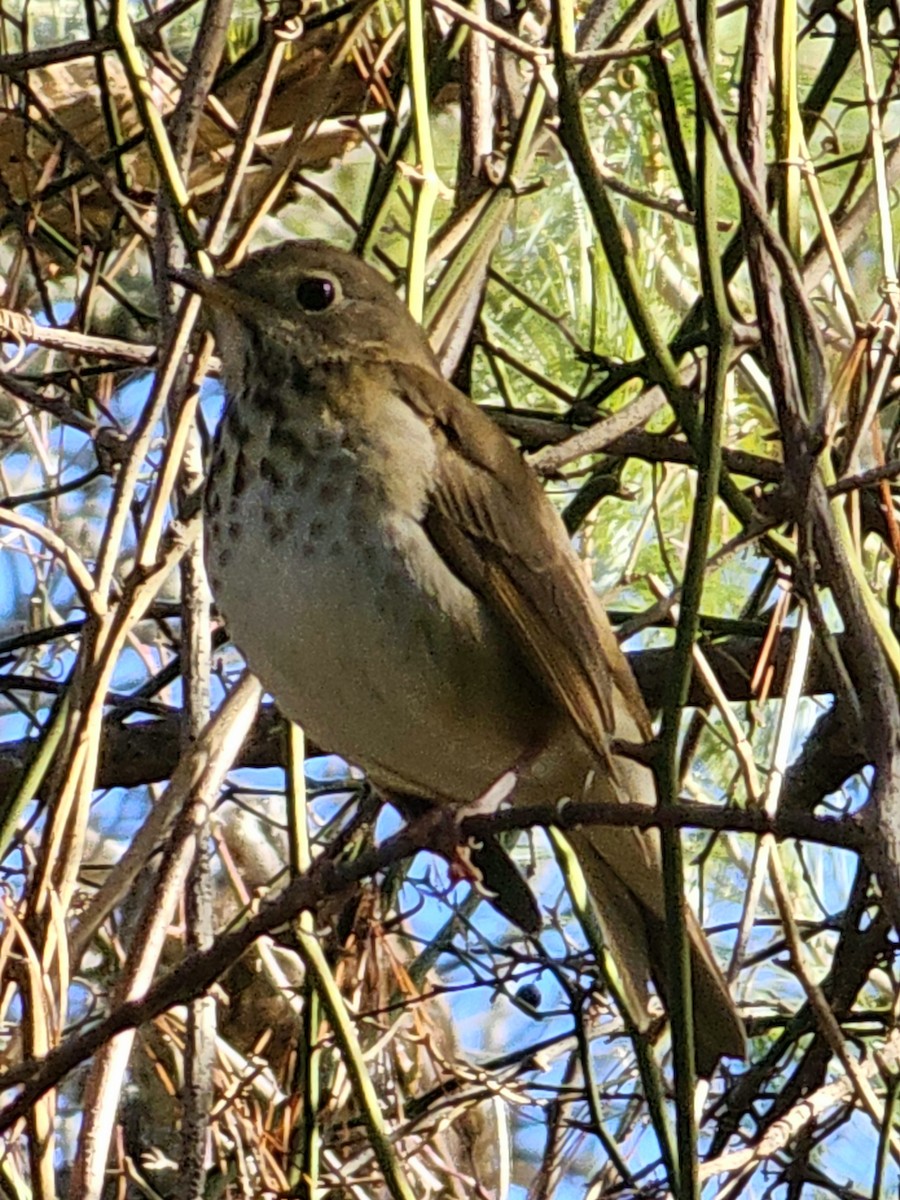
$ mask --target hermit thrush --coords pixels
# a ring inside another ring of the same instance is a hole
[[[651,771],[610,751],[611,740],[641,741],[651,738],[650,721],[635,680],[555,511],[510,441],[473,403],[442,378],[425,335],[381,275],[352,256],[320,242],[307,240],[262,251],[216,282],[193,280],[212,315],[228,400],[217,438],[207,498],[209,572],[214,593],[235,642],[287,717],[300,722],[317,741],[357,764],[384,790],[460,807],[473,803],[507,772],[515,772],[514,802],[555,802],[563,798],[656,802]],[[571,835],[633,1014],[646,1014],[650,979],[665,993],[665,907],[657,833],[596,826]],[[743,1055],[744,1030],[705,938],[689,913],[699,1068],[707,1074],[721,1055]]]

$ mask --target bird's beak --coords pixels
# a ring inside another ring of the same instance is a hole
[[[187,268],[185,269],[173,269],[168,272],[168,277],[174,282],[198,295],[205,301],[216,307],[227,305],[227,297],[233,294],[233,290],[213,279],[208,278],[198,271]]]
[[[192,269],[169,269],[168,276],[171,280],[192,291],[201,292],[203,284],[207,282],[206,278],[199,272]]]
[[[186,268],[178,270],[170,270],[168,274],[171,280],[200,296],[209,314],[214,318],[217,313],[225,313],[244,320],[259,322],[263,316],[271,320],[269,309],[256,297],[234,286],[229,281],[207,277],[195,270]]]

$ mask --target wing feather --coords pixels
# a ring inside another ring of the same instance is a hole
[[[405,365],[398,370],[407,400],[432,426],[439,452],[435,484],[424,526],[453,570],[499,614],[515,637],[524,656],[599,759],[610,762],[608,740],[615,732],[615,691],[620,692],[642,736],[651,737],[650,720],[634,677],[558,515],[547,501],[534,474],[495,424],[451,385],[421,367]]]

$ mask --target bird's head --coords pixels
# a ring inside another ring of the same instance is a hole
[[[361,359],[406,362],[436,371],[436,363],[424,332],[386,280],[375,269],[348,253],[319,240],[298,240],[254,252],[238,267],[211,280],[193,271],[173,272],[174,279],[203,297],[227,371],[229,358],[241,354],[248,336],[263,354],[267,340],[293,352],[301,362],[336,362]]]

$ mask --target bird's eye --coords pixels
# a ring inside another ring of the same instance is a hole
[[[296,297],[301,307],[307,312],[318,313],[325,311],[334,303],[338,295],[338,287],[336,281],[327,276],[317,275],[310,275],[301,279],[296,289]]]

